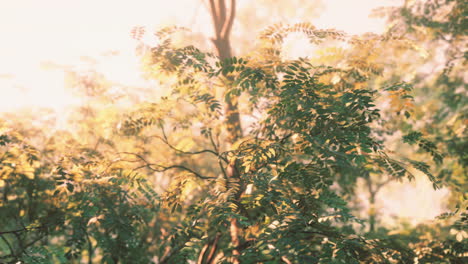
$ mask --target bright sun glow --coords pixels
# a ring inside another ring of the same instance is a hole
[[[206,7],[200,1],[178,0],[173,1],[151,0],[118,1],[108,0],[82,0],[78,1],[64,0],[15,0],[2,2],[0,10],[0,32],[2,40],[0,44],[0,111],[13,111],[19,108],[35,106],[52,108],[59,112],[66,107],[77,102],[70,92],[64,89],[64,73],[59,70],[52,70],[43,66],[46,61],[77,67],[87,67],[81,58],[85,56],[99,58],[98,70],[114,81],[127,85],[144,86],[148,84],[140,77],[138,61],[133,51],[135,44],[129,33],[133,26],[140,25],[152,27],[164,24],[175,24],[191,27],[195,17],[201,21],[209,21],[203,12]],[[380,6],[394,4],[401,1],[383,0],[325,0],[326,9],[320,18],[311,21],[319,28],[335,28],[353,34],[359,34],[369,31],[378,33],[384,29],[384,21],[368,18],[371,9]],[[426,219],[431,218],[442,210],[439,205],[433,206],[430,199],[418,200],[408,196],[398,196],[383,202],[386,211],[411,218],[417,215]],[[304,56],[308,51],[301,42],[292,42],[289,56],[293,57]],[[416,189],[419,194],[431,188],[427,186]],[[117,51],[115,56],[106,56],[108,51]],[[211,24],[203,29],[211,32]],[[433,192],[425,197],[436,197]],[[438,194],[446,196],[446,191]],[[423,213],[431,210],[430,214]]]
[[[6,111],[27,106],[39,106],[48,107],[58,110],[76,102],[71,94],[63,88],[63,73],[41,67],[41,61],[51,61],[63,65],[81,65],[81,56],[99,57],[103,61],[100,67],[109,78],[127,85],[144,85],[144,81],[139,77],[138,63],[133,52],[135,43],[129,36],[130,29],[136,25],[145,25],[152,28],[156,25],[175,23],[180,25],[191,26],[195,18],[203,23],[209,22],[204,11],[205,6],[199,1],[180,0],[172,2],[157,0],[118,1],[102,0],[98,1],[90,0],[73,1],[55,0],[17,0],[3,3],[0,13],[0,31],[2,38],[0,45],[0,87],[3,95],[0,99],[0,110]],[[338,0],[326,0],[326,11],[313,22],[319,28],[336,28],[356,35],[367,31],[380,32],[383,28],[383,21],[368,18],[371,8],[395,2],[387,0],[383,1],[363,0],[356,1]],[[301,56],[305,50],[299,42],[293,46],[296,52],[291,56]],[[119,55],[102,58],[102,54],[110,50],[117,51]],[[206,27],[198,25],[203,31],[211,31],[211,26]],[[239,3],[245,6],[249,3]]]
[[[0,88],[2,92],[0,99],[0,111],[7,111],[29,106],[49,107],[57,110],[76,102],[70,93],[63,88],[64,79],[63,72],[46,69],[40,65],[45,61],[49,61],[62,65],[78,66],[83,65],[82,56],[98,58],[102,61],[99,68],[111,79],[127,85],[142,85],[143,81],[139,76],[137,59],[133,52],[135,44],[128,34],[134,25],[145,25],[152,26],[163,23],[177,22],[178,6],[190,6],[189,1],[179,1],[175,4],[166,5],[166,1],[145,0],[131,1],[90,0],[74,1],[52,0],[37,1],[33,0],[18,0],[2,4],[0,11],[0,31],[2,38],[0,45]],[[110,51],[117,51],[117,55],[104,58],[103,54]]]

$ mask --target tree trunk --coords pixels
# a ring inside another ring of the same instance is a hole
[[[375,198],[378,191],[379,187],[375,188],[374,189],[373,184],[369,173],[367,173],[365,177],[369,193],[369,230],[370,234],[375,232],[376,218],[376,205]]]
[[[235,16],[236,6],[236,0],[209,0],[210,11],[213,22],[215,32],[215,36],[212,41],[217,51],[217,54],[221,60],[233,57],[229,38]],[[225,111],[225,123],[227,131],[227,138],[228,148],[230,148],[236,141],[242,137],[242,130],[239,113],[237,97],[233,96],[226,102]],[[226,171],[227,180],[229,189],[234,184],[239,184],[239,190],[235,195],[235,201],[239,199],[243,189],[243,185],[240,178],[237,161],[233,158],[230,162]],[[231,243],[235,248],[232,253],[233,256],[232,263],[239,263],[238,257],[241,252],[236,248],[240,246],[241,230],[236,218],[230,219],[230,231]],[[229,8],[227,8],[226,2],[229,2]]]
[[[230,8],[229,16],[227,16],[226,0],[209,0],[210,4],[210,9],[215,31],[215,36],[212,41],[217,51],[218,56],[222,60],[233,57],[230,43],[230,34],[235,16],[235,7],[236,3],[235,0],[230,0]],[[231,100],[226,102],[225,112],[226,118],[226,123],[228,134],[228,139],[227,137],[228,144],[232,144],[242,136],[242,130],[239,115],[237,97],[231,97]]]
[[[375,194],[373,191],[370,195],[370,200],[369,198],[370,203],[369,214],[369,231],[370,233],[374,233],[375,231],[376,218],[375,203]]]

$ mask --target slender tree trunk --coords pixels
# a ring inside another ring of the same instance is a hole
[[[210,4],[210,9],[214,27],[215,35],[212,41],[217,51],[218,56],[222,60],[233,57],[230,42],[230,34],[235,16],[236,0],[229,0],[230,4],[229,11],[226,5],[227,0],[209,0]],[[228,135],[227,140],[229,144],[232,144],[242,136],[242,131],[238,107],[237,97],[232,97],[230,101],[226,102],[225,112]]]
[[[369,232],[373,233],[374,232],[375,232],[376,217],[375,204],[375,192],[371,192],[373,193],[370,193],[370,197],[369,202],[370,200],[369,217]]]
[[[383,187],[390,183],[394,179],[390,178],[379,183],[373,183],[369,173],[367,173],[364,178],[366,181],[367,186],[369,194],[369,232],[371,233],[375,232],[376,228],[377,220],[376,199],[377,195],[381,189]]]
[[[217,51],[218,56],[222,60],[233,57],[230,42],[230,35],[236,11],[236,0],[208,0],[209,2],[211,16],[213,20],[215,35],[212,41]],[[231,97],[230,101],[226,101],[225,112],[228,148],[230,148],[238,139],[242,137],[242,130],[239,113],[237,97]],[[239,173],[237,161],[233,158],[230,162],[226,171],[227,181],[230,189],[233,184],[238,184],[239,191],[235,194],[235,200],[239,199],[243,189],[243,185]],[[233,257],[232,263],[240,263],[238,257],[240,254],[239,250],[236,248],[240,246],[241,233],[242,231],[236,219],[234,218],[230,220],[230,231],[231,243],[235,248],[232,253]],[[227,5],[229,2],[229,8]]]
[[[369,194],[369,226],[369,231],[370,233],[374,233],[376,229],[377,220],[376,213],[377,215],[376,206],[376,198],[378,193],[382,187],[383,187],[392,181],[392,177],[382,182],[378,183],[373,183],[369,173],[365,176],[365,178]]]
[[[369,232],[375,232],[376,217],[375,216],[375,199],[377,191],[373,186],[372,180],[371,179],[369,173],[367,173],[367,175],[363,178],[365,178],[369,194]]]

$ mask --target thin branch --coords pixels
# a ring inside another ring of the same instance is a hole
[[[208,263],[212,263],[212,260],[217,249],[219,239],[221,235],[218,233],[217,233],[215,238],[212,244],[212,245],[211,249],[207,258]]]
[[[184,151],[177,148],[171,144],[169,143],[168,138],[163,127],[161,127],[161,132],[162,130],[163,137],[156,135],[151,136],[159,139],[162,141],[169,147],[175,151],[181,154],[190,155],[194,155],[206,153],[210,153],[214,155],[220,159],[227,163],[227,160],[219,154],[217,150],[215,148],[215,151],[208,149],[201,150],[199,151],[191,151],[193,152],[188,151]]]
[[[23,251],[24,252],[27,250],[25,249],[31,246],[42,239],[46,237],[48,235],[42,235],[44,236],[39,236],[34,239],[30,242],[25,245]]]
[[[287,264],[292,264],[292,263],[286,256],[282,256],[281,259],[281,260]]]
[[[213,138],[213,136],[210,130],[209,133],[209,138],[212,145],[216,153],[219,153],[218,145],[215,142]]]
[[[169,262],[169,260],[177,253],[183,248],[184,248],[185,243],[189,241],[188,238],[186,241],[182,243],[177,246],[176,246],[170,250],[161,257],[160,264],[170,263]]]
[[[0,256],[0,260],[5,259],[9,259],[14,258],[16,257],[10,254],[8,255]],[[8,262],[6,263],[10,263],[12,262]]]
[[[238,223],[236,218],[231,218],[230,223],[230,230],[231,242],[234,247],[234,248],[232,251],[233,263],[238,264],[240,263],[238,259],[241,253],[240,252],[237,248],[238,248],[240,244],[239,233],[240,233]]]
[[[85,233],[88,244],[88,263],[91,264],[92,264],[93,255],[94,251],[93,247],[89,234],[85,228]]]
[[[0,235],[11,234],[15,234],[23,232],[30,231],[36,229],[42,229],[46,227],[46,225],[41,225],[43,226],[24,228],[15,230],[7,231],[0,232]]]
[[[293,134],[294,133],[290,133],[288,134],[281,139],[280,142],[282,144],[286,142],[286,140],[290,138]]]
[[[14,257],[15,255],[13,248],[9,242],[4,236],[3,234],[1,235],[0,236],[5,243],[9,249],[11,254],[0,257],[1,258],[7,258]]]
[[[395,180],[394,178],[390,178],[385,181],[377,184],[376,186],[375,193],[376,193],[384,186],[391,182],[391,181]]]
[[[218,15],[220,21],[223,26],[223,28],[226,22],[226,9],[225,0],[217,0],[218,6],[217,4],[218,12],[217,11]]]
[[[160,170],[156,169],[152,169],[155,171],[163,172],[172,169],[179,169],[184,170],[194,175],[199,178],[204,179],[217,179],[214,177],[202,176],[202,175],[198,173],[191,169],[181,165],[174,165],[166,167],[160,165],[156,165],[159,166],[161,168]]]
[[[24,244],[23,242],[24,242],[20,235],[21,233],[33,230],[39,230],[44,229],[53,224],[45,224],[37,227],[25,227],[24,224],[22,229],[20,229],[0,232],[0,236],[5,243],[8,247],[10,251],[10,254],[2,256],[0,256],[0,259],[17,258],[17,255],[23,254],[21,253],[27,254],[26,249],[47,236],[49,234],[40,235],[28,243]],[[11,234],[15,236],[18,241],[19,247],[21,251],[16,254],[15,253],[12,246],[4,236],[6,234]]]
[[[214,0],[209,0],[210,6],[211,15],[212,17],[215,30],[215,33],[216,37],[219,37],[219,35],[221,32],[221,27],[218,14],[217,13],[217,9]]]
[[[235,17],[236,7],[236,0],[231,0],[230,13],[228,20],[224,22],[223,28],[221,32],[221,37],[227,39],[229,36],[230,32],[232,28],[233,22]]]
[[[126,152],[119,152],[122,154],[134,155],[146,164],[143,165],[133,169],[135,171],[146,167],[147,168],[153,171],[158,172],[164,172],[168,170],[174,169],[178,169],[186,171],[201,179],[215,179],[215,177],[212,177],[204,176],[197,172],[189,168],[182,165],[177,165],[165,166],[148,162],[145,158],[140,155],[136,153]]]
[[[219,146],[218,148],[219,142],[218,145],[217,145],[214,140],[211,131],[208,132],[208,133],[210,141],[216,153],[219,153]],[[225,179],[227,179],[228,178],[224,167],[221,161],[222,160],[218,160],[218,162],[220,169],[222,172]],[[220,155],[219,154],[219,158],[220,158],[227,163],[229,163],[228,162],[227,158],[225,158]]]
[[[368,171],[363,178],[364,178],[367,184],[367,187],[370,194],[373,195],[374,193],[374,191],[370,177],[370,175]]]
[[[121,158],[117,158],[109,162],[107,166],[104,168],[100,174],[103,174],[108,171],[110,167],[116,163],[123,161],[126,162],[138,162],[138,161],[122,160]]]
[[[172,145],[170,145],[167,141],[163,142],[165,143],[172,149],[177,152],[181,154],[188,155],[194,155],[206,153],[210,153],[216,156],[226,162],[228,161],[216,152],[212,150],[206,149],[198,151],[184,151],[176,148]],[[161,137],[155,136],[155,137],[162,139]]]
[[[45,237],[46,236],[40,236],[38,237],[29,243],[25,246],[21,246],[21,250],[23,254],[29,255],[26,251],[27,248],[31,246],[38,241]],[[5,240],[5,241],[10,249],[10,250],[12,253],[7,255],[1,256],[0,255],[0,259],[8,259],[12,258],[15,259],[16,262],[17,258],[17,257],[13,252],[9,243]],[[39,262],[33,259],[31,260],[34,260],[35,262]],[[14,234],[18,236],[16,233]],[[21,242],[20,244],[22,244]],[[8,263],[10,263],[9,261]],[[12,261],[11,263],[13,263]],[[3,239],[3,236],[2,237]]]
[[[214,255],[218,247],[218,242],[221,235],[220,233],[217,233],[214,239],[211,240],[207,242],[200,252],[197,262],[197,264],[210,263],[216,263],[212,261],[215,255]]]
[[[200,250],[199,256],[197,260],[197,263],[195,264],[203,264],[204,260],[204,258],[205,254],[208,249],[210,244],[208,243],[206,244],[205,244],[201,251]]]
[[[218,160],[218,162],[220,169],[222,172],[225,179],[228,179],[228,177],[226,173],[226,171],[222,163],[220,163],[222,162]]]

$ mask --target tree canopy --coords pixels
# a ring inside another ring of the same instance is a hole
[[[320,29],[307,22],[270,25],[258,37],[258,44],[244,55],[234,57],[229,36],[236,14],[236,1],[207,1],[215,32],[213,53],[191,45],[181,45],[173,40],[177,34],[191,30],[174,26],[163,28],[156,32],[158,43],[150,46],[141,41],[138,48],[144,74],[165,88],[165,94],[147,101],[115,95],[111,83],[98,73],[84,73],[68,70],[68,84],[85,98],[68,123],[68,129],[53,131],[48,124],[21,118],[0,119],[0,260],[11,263],[362,263],[465,263],[467,259],[466,206],[466,100],[463,72],[467,57],[461,46],[466,40],[464,27],[466,6],[463,1],[419,2],[385,11],[393,25],[386,33],[356,36],[332,29]],[[436,189],[444,187],[452,191],[451,210],[435,222],[397,230],[380,227],[374,210],[365,218],[357,217],[354,203],[358,192],[368,192],[372,207],[378,193],[388,182],[414,180],[423,174]],[[284,39],[291,34],[300,34],[317,48],[316,53],[304,58],[288,59],[282,56]],[[447,53],[442,68],[430,73],[423,73],[423,65],[440,65],[440,61],[429,55],[433,45],[442,45]],[[144,33],[142,28],[135,28],[132,34],[139,41]],[[434,13],[448,13],[437,21]],[[365,190],[358,184],[365,181]]]

